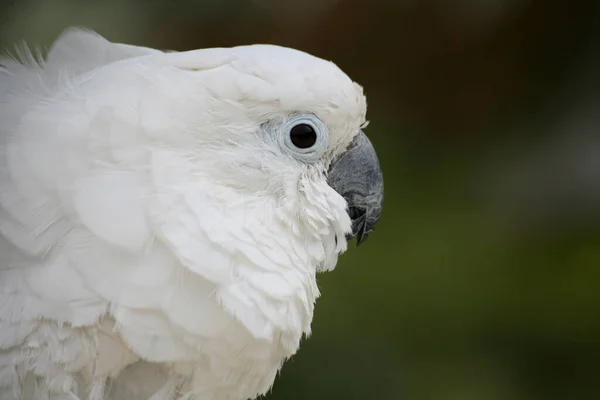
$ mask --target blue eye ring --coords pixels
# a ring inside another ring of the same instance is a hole
[[[278,137],[281,145],[298,160],[305,162],[313,162],[318,160],[326,152],[329,141],[329,133],[327,128],[323,122],[313,114],[299,114],[291,116],[282,122]],[[298,144],[304,144],[299,146]]]

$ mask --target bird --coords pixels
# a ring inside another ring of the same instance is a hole
[[[383,201],[383,175],[376,151],[364,131],[367,124],[365,91],[334,63],[293,48],[264,44],[182,51],[170,51],[112,42],[90,29],[69,27],[60,34],[44,56],[24,45],[15,54],[0,58],[0,387],[0,399],[34,400],[247,400],[269,392],[284,363],[298,351],[301,341],[310,335],[315,303],[320,294],[315,280],[318,273],[332,270],[352,239],[359,245],[370,235],[380,217]]]

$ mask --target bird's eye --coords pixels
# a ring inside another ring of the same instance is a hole
[[[291,128],[290,133],[290,138],[293,145],[301,149],[307,149],[315,145],[317,141],[317,134],[312,126],[308,124],[303,123],[295,125]]]
[[[309,113],[295,113],[279,121],[274,122],[276,129],[274,137],[282,150],[293,157],[300,162],[311,163],[318,161],[327,150],[329,143],[329,134],[327,126],[316,115]],[[273,132],[272,128],[268,128],[266,132]]]

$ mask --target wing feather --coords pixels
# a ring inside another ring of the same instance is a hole
[[[12,363],[0,362],[0,390],[15,383],[11,379],[15,358],[12,354],[38,336],[41,350],[33,352],[35,368],[40,375],[60,376],[53,364],[76,370],[94,358],[92,354],[82,355],[84,359],[58,358],[80,340],[79,349],[87,339],[78,336],[77,331],[62,332],[52,324],[39,324],[41,320],[66,323],[73,328],[97,325],[109,308],[110,301],[127,303],[137,298],[135,306],[151,307],[157,303],[148,292],[164,285],[170,272],[169,268],[152,268],[158,263],[144,265],[130,253],[141,253],[149,237],[149,228],[140,208],[140,197],[144,193],[139,182],[140,148],[138,129],[111,108],[88,102],[84,87],[90,78],[85,76],[119,60],[162,53],[156,50],[110,43],[92,32],[70,29],[57,40],[44,61],[37,58],[26,48],[20,49],[20,58],[0,58],[0,168],[0,312],[0,358],[9,357]],[[70,335],[72,342],[60,341],[51,346],[48,341],[57,335]],[[114,354],[118,346],[104,339],[104,354]],[[91,255],[96,248],[111,248],[110,252]],[[101,364],[110,370],[116,363],[104,360]],[[121,284],[109,288],[114,280]]]
[[[0,128],[0,252],[0,354],[24,343],[39,327],[35,322],[42,318],[77,327],[97,326],[107,313],[115,320],[114,331],[119,333],[127,346],[148,361],[171,361],[197,358],[204,340],[217,336],[234,321],[221,310],[215,296],[215,278],[224,279],[222,270],[211,276],[210,268],[226,265],[227,255],[210,251],[209,241],[199,242],[202,253],[193,255],[195,260],[206,255],[212,258],[209,267],[195,271],[183,269],[178,258],[154,237],[146,206],[148,199],[156,196],[150,168],[148,118],[166,111],[149,102],[151,108],[139,106],[147,91],[154,90],[146,72],[133,68],[113,68],[114,62],[161,53],[155,50],[111,43],[91,32],[71,30],[62,35],[43,62],[27,56],[24,64],[11,59],[0,60],[0,88],[7,89],[0,94],[0,116],[9,123]],[[104,345],[106,355],[120,347],[110,343]]]

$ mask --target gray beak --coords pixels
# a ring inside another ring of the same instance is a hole
[[[373,230],[380,216],[384,194],[382,173],[375,150],[366,135],[361,131],[356,137],[345,152],[332,161],[328,174],[328,184],[342,196],[344,197],[348,204],[348,212],[352,222],[352,234],[350,238],[357,236],[357,246],[361,244]]]

